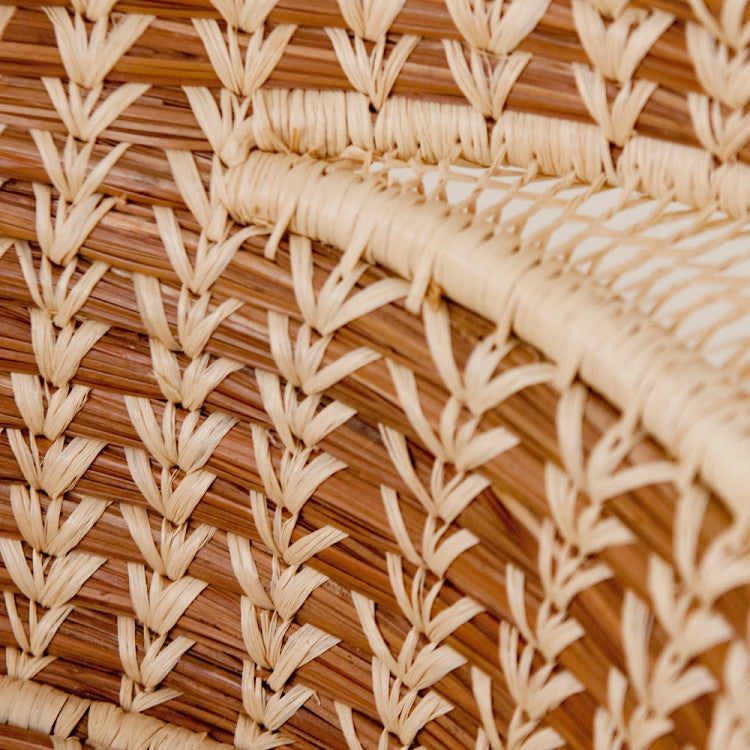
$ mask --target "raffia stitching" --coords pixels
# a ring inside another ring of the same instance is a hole
[[[117,146],[86,176],[94,137],[80,149],[71,134],[61,160],[48,132],[33,134],[48,176],[60,193],[52,226],[50,187],[35,183],[38,239],[42,248],[41,267],[35,269],[27,243],[16,242],[17,252],[35,309],[30,310],[31,338],[40,376],[16,373],[11,376],[15,398],[28,431],[9,431],[8,438],[26,484],[14,484],[11,489],[11,505],[24,542],[6,538],[0,539],[3,561],[23,597],[27,598],[28,618],[21,617],[15,593],[4,591],[6,609],[18,648],[6,647],[7,690],[11,679],[24,681],[18,691],[11,692],[19,706],[19,713],[39,711],[39,719],[25,720],[26,726],[44,719],[48,734],[56,733],[65,746],[78,746],[78,741],[64,742],[87,707],[80,701],[69,720],[57,718],[67,700],[52,700],[27,681],[56,659],[45,651],[72,609],[71,599],[106,560],[74,549],[110,504],[104,499],[84,496],[61,524],[61,512],[65,499],[105,445],[104,441],[66,437],[65,431],[85,401],[90,389],[70,385],[82,358],[109,329],[105,323],[74,319],[83,302],[107,269],[104,263],[90,265],[70,290],[70,283],[78,267],[77,250],[93,227],[112,207],[116,201],[95,192],[99,182],[128,145]],[[150,19],[136,17],[106,38],[101,34],[109,22],[104,16],[98,21],[103,47],[87,50],[95,59],[107,55],[113,62],[138,36]],[[76,32],[66,11],[55,9],[52,15],[70,78],[80,72],[80,61],[65,43],[76,46],[71,37],[84,33],[79,15]],[[110,67],[99,59],[100,69],[91,71],[100,81]],[[43,454],[38,447],[37,436],[53,441]],[[23,543],[31,547],[31,560],[27,562]]]

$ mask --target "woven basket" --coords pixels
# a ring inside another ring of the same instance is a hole
[[[742,0],[74,0],[31,0],[0,10],[0,589],[0,749],[172,750],[300,748],[473,748],[480,750],[750,748],[750,113],[750,10]]]

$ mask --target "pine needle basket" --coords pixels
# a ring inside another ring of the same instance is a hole
[[[745,0],[76,0],[30,0],[0,9],[0,643],[0,749],[126,750],[475,748],[481,750],[750,748],[750,61],[750,13]]]

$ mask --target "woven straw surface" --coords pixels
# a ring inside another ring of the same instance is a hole
[[[0,642],[0,749],[171,750],[302,748],[473,748],[480,750],[750,748],[750,113],[750,23],[745,0],[209,0],[33,0],[0,9]]]

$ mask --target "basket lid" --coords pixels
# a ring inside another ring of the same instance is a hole
[[[750,747],[749,713],[750,261],[747,248],[750,190],[746,3],[742,0],[314,0],[76,0],[35,2],[0,8],[0,428],[0,646],[0,744],[4,748],[351,748],[546,748]]]

